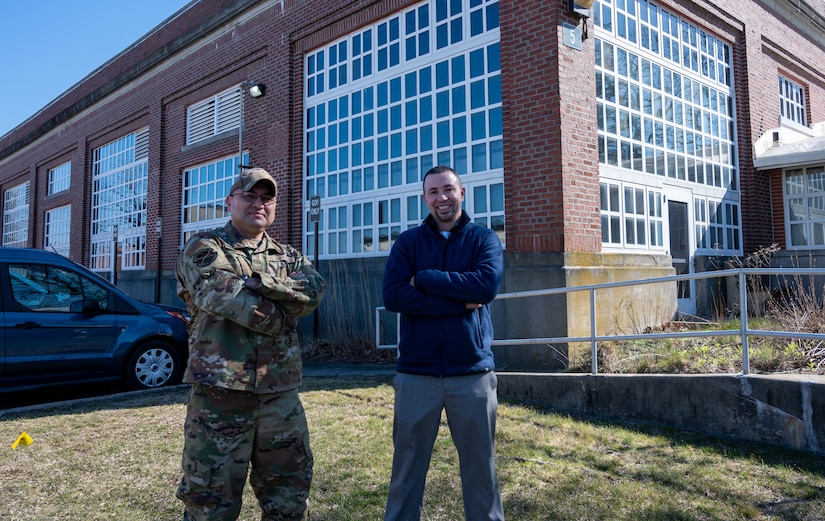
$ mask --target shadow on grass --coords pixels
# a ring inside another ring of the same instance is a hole
[[[547,408],[535,406],[527,406],[508,400],[501,403],[527,408],[541,414],[546,414],[578,421],[583,421],[595,426],[612,429],[616,428],[660,439],[661,443],[643,448],[655,454],[661,454],[664,458],[675,447],[690,446],[701,452],[711,455],[723,456],[729,460],[757,460],[767,466],[784,466],[825,478],[825,468],[822,464],[822,456],[810,452],[774,445],[738,439],[699,434],[662,425],[635,420],[622,421],[610,420],[587,415],[576,415],[565,412],[557,412]],[[553,458],[552,448],[547,448],[547,458]],[[592,461],[581,460],[581,463],[589,466],[594,465]],[[825,490],[820,490],[819,494],[825,494]],[[641,447],[633,447],[638,451]]]
[[[825,476],[825,468],[821,464],[821,458],[811,453],[771,445],[692,433],[659,425],[642,423],[637,421],[619,422],[555,412],[545,408],[528,406],[538,413],[585,421],[595,426],[619,428],[659,438],[661,443],[646,449],[664,453],[676,446],[690,445],[695,448],[731,459],[751,460],[755,458],[768,466],[788,466],[814,475]],[[185,403],[190,386],[184,385],[159,389],[111,394],[76,397],[59,388],[51,389],[45,399],[54,400],[55,396],[70,397],[69,401],[53,401],[0,411],[0,421],[23,418],[35,418],[69,414],[78,414],[104,410],[118,410]],[[301,392],[324,390],[338,391],[391,385],[393,376],[389,374],[347,375],[305,376]],[[545,452],[548,458],[554,458],[553,447],[543,447],[541,451]],[[503,404],[524,405],[503,400]],[[580,461],[586,465],[592,465],[593,461]]]
[[[47,388],[31,391],[0,394],[3,406],[0,410],[0,421],[21,418],[36,418],[67,414],[82,413],[104,410],[116,410],[183,403],[187,400],[190,385],[185,384],[164,388],[140,391],[119,392],[116,384],[109,383]],[[318,390],[342,390],[377,386],[391,383],[393,376],[382,374],[372,375],[337,375],[305,376],[301,388],[302,392]]]

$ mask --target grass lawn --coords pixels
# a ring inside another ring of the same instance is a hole
[[[667,429],[592,423],[513,404],[501,404],[497,437],[497,459],[507,520],[825,520],[825,467],[822,456],[761,445],[711,438]],[[0,416],[0,519],[7,521],[180,520],[182,507],[173,495],[179,478],[186,387],[163,391],[96,398],[85,402]],[[381,519],[390,475],[393,392],[385,378],[306,378],[302,395],[310,423],[312,446],[316,459],[311,508],[313,521],[368,521]],[[427,485],[423,520],[463,520],[457,458],[445,421],[437,441]],[[260,519],[254,497],[247,486],[242,520]],[[13,449],[9,447],[23,430],[32,436],[34,444]]]

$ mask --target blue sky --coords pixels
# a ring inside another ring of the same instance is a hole
[[[133,43],[188,3],[190,0],[150,0],[128,1],[96,0],[14,0],[1,2],[0,11],[0,137],[34,114],[101,65]]]

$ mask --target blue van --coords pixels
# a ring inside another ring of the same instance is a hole
[[[187,315],[185,309],[146,303],[135,300],[93,272],[61,255],[43,250],[0,247],[0,380],[0,392],[25,390],[47,386],[106,381],[121,381],[132,390],[154,388],[179,383],[187,360]]]

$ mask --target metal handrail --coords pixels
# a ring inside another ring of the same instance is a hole
[[[585,291],[589,291],[590,313],[590,335],[585,337],[551,337],[516,339],[495,339],[492,345],[499,346],[580,342],[591,342],[591,374],[598,374],[597,356],[598,342],[658,338],[684,338],[699,337],[740,336],[742,345],[742,359],[743,375],[750,374],[750,357],[748,336],[789,337],[805,339],[825,340],[825,334],[784,331],[774,331],[750,329],[748,321],[748,305],[746,277],[750,275],[825,275],[825,269],[817,268],[736,268],[730,269],[689,274],[570,287],[513,292],[499,294],[495,300],[501,300],[554,295]],[[740,329],[677,332],[669,333],[651,333],[620,335],[597,335],[595,291],[603,289],[690,280],[728,277],[737,275],[739,284],[740,322]],[[376,349],[390,349],[397,348],[398,344],[381,344],[381,314],[387,308],[380,306],[375,308],[375,331]],[[400,338],[400,321],[396,320],[397,338]]]

